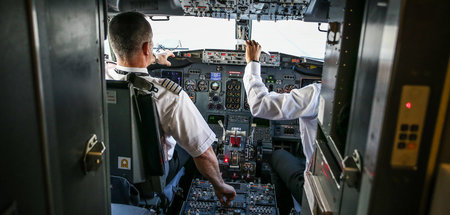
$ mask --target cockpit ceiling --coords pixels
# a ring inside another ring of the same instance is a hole
[[[181,0],[181,2],[185,15],[198,16],[204,16],[217,18],[238,19],[267,20],[296,19],[302,19],[303,12],[308,4],[303,0],[275,1],[263,1],[241,0]]]
[[[132,10],[142,12],[151,15],[184,16],[210,17],[215,18],[229,19],[264,20],[270,20],[274,21],[281,20],[303,20],[307,21],[309,16],[316,16],[317,7],[322,5],[316,3],[324,0],[108,0],[108,12],[113,13]]]

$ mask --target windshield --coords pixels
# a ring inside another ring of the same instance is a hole
[[[158,48],[167,48],[171,49],[176,48],[175,51],[202,49],[223,49],[234,50],[237,42],[235,38],[235,20],[207,18],[209,17],[192,17],[182,16],[180,17],[170,17],[170,21],[150,21],[153,32],[154,49],[158,52]],[[261,44],[264,51],[270,51],[279,52],[292,55],[319,58],[324,59],[326,39],[326,33],[318,31],[317,27],[317,23],[308,23],[300,21],[291,20],[287,21],[263,21],[257,22],[255,19],[252,23],[252,38]],[[327,29],[327,25],[322,25],[321,29]]]

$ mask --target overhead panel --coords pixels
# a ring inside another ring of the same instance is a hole
[[[309,0],[303,1],[304,0],[281,1],[261,1],[239,0],[181,0],[181,4],[183,8],[185,15],[204,17],[209,17],[231,19],[271,20],[275,21],[280,20],[299,20],[303,19],[303,15],[309,3]]]

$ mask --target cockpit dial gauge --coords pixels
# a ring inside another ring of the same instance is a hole
[[[212,82],[211,85],[211,90],[216,91],[218,90],[220,86],[219,82]]]
[[[192,101],[194,103],[196,103],[196,99],[195,92],[187,92],[187,93],[189,97]]]
[[[202,80],[200,80],[199,82],[198,80],[197,86],[199,91],[204,91],[208,89],[208,85],[206,81]]]
[[[192,80],[187,80],[185,83],[185,90],[188,91],[195,91],[196,87],[196,82]]]

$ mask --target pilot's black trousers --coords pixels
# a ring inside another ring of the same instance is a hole
[[[306,163],[305,159],[301,159],[282,149],[272,152],[272,163],[273,173],[271,176],[273,185],[275,185],[277,198],[278,206],[280,210],[280,214],[288,214],[290,210],[293,206],[291,194],[300,205],[301,203],[303,190],[304,178],[305,163]]]
[[[170,183],[170,182],[175,176],[182,167],[188,162],[191,157],[186,151],[177,144],[176,144],[174,152],[172,158],[169,162],[169,170],[168,174],[166,178],[166,184]]]

